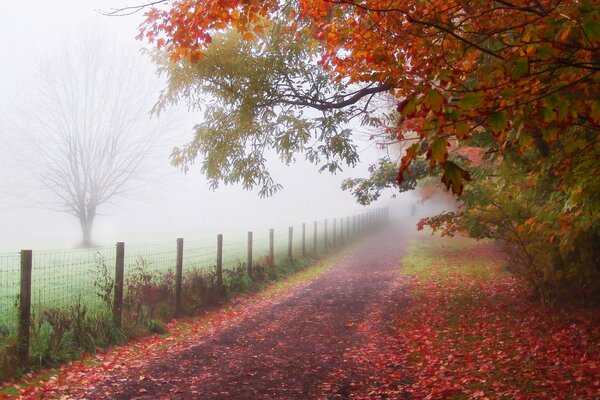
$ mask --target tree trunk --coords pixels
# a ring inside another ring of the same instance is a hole
[[[86,214],[88,215],[80,215],[79,220],[82,232],[82,244],[81,242],[82,247],[93,247],[92,238],[92,231],[95,214],[91,213]]]

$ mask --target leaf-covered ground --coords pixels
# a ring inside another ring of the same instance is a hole
[[[478,243],[464,239],[440,240],[422,236],[406,245],[410,238],[398,230],[391,229],[374,236],[349,251],[329,267],[321,266],[303,273],[270,291],[241,299],[224,309],[200,318],[170,324],[170,335],[148,337],[47,373],[8,386],[12,397],[30,398],[145,399],[436,399],[499,399],[587,399],[600,398],[600,317],[597,312],[566,309],[548,309],[531,299],[526,289],[502,270],[502,253],[491,243]]]
[[[411,243],[400,267],[402,291],[409,287],[408,301],[395,311],[381,317],[392,316],[391,330],[381,333],[381,338],[390,348],[386,360],[405,367],[403,376],[376,374],[373,381],[384,382],[397,389],[396,396],[405,396],[419,399],[600,399],[600,312],[566,308],[548,308],[540,305],[525,288],[503,270],[503,254],[494,244],[459,238],[445,240],[422,238]]]

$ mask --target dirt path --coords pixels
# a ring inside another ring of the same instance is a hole
[[[178,353],[165,355],[146,366],[128,368],[125,374],[112,377],[80,395],[89,399],[162,399],[314,399],[387,398],[385,394],[379,394],[375,397],[368,384],[369,366],[362,365],[352,356],[362,349],[378,352],[381,359],[385,360],[385,347],[377,344],[377,336],[366,333],[386,329],[383,314],[393,311],[384,308],[401,305],[401,294],[391,286],[406,239],[398,229],[389,229],[367,239],[360,247],[340,260],[326,273],[281,302],[243,320],[237,324],[206,336],[205,340]],[[389,296],[396,296],[395,301],[389,302]],[[388,368],[400,368],[389,364]]]

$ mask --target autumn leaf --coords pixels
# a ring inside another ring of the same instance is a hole
[[[430,91],[426,94],[424,98],[423,103],[427,108],[435,112],[440,112],[444,103],[444,99],[442,95],[441,95],[439,91],[434,89]]]
[[[434,168],[437,162],[438,163],[443,166],[448,157],[448,147],[449,145],[447,139],[437,136],[432,140],[427,152],[427,157],[430,161],[430,168]]]
[[[444,171],[441,180],[444,185],[445,185],[447,190],[451,189],[452,193],[460,196],[462,194],[464,187],[464,181],[470,181],[471,179],[470,174],[465,170],[456,164],[450,161],[446,161],[444,165]]]
[[[416,109],[417,100],[416,97],[411,97],[409,98],[404,100],[398,103],[397,110],[401,115],[403,118],[407,118],[411,116],[415,113]]]

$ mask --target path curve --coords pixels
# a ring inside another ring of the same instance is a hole
[[[352,356],[356,349],[370,348],[380,352],[385,359],[384,348],[379,349],[374,336],[364,332],[386,329],[381,313],[397,311],[385,311],[385,304],[399,304],[397,300],[390,302],[389,296],[401,296],[393,286],[396,270],[408,236],[397,227],[390,227],[368,238],[337,262],[329,271],[280,302],[231,326],[207,336],[205,340],[175,354],[169,354],[145,366],[127,369],[124,375],[114,376],[81,394],[86,399],[286,399],[326,399],[371,398],[362,386],[355,383],[367,380],[368,370],[354,367],[355,361]]]

